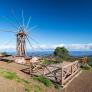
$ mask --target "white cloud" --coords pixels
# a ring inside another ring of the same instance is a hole
[[[92,44],[73,44],[65,46],[69,49],[74,50],[91,50],[92,48]]]
[[[65,44],[51,45],[43,45],[37,46],[39,45],[33,45],[33,48],[32,48],[28,45],[27,44],[27,49],[31,49],[31,51],[34,47],[34,50],[52,50],[56,48],[57,47],[63,47],[63,46],[70,50],[92,50],[92,43],[87,43],[89,44]],[[1,45],[0,46],[0,50],[16,50],[16,44],[12,45],[14,44],[3,44]]]
[[[8,44],[6,45],[7,44],[3,44],[1,45],[0,46],[0,50],[5,50],[3,51],[8,50],[15,50],[16,49],[16,45],[9,44],[11,45]]]
[[[40,45],[40,48],[47,50],[54,49],[57,47],[63,47],[63,46],[70,50],[92,50],[92,43],[87,43],[89,44],[65,44],[53,45]],[[39,47],[35,46],[35,49],[39,49]]]

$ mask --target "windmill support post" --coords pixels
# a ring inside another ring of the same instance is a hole
[[[25,53],[26,45],[26,40],[25,42],[26,38],[26,33],[24,32],[20,32],[16,34],[17,36],[17,47],[16,45],[17,49],[16,47],[17,51],[17,56],[21,56],[19,57],[23,56],[26,56],[26,51]]]

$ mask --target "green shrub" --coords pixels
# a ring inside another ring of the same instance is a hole
[[[82,65],[81,68],[84,70],[90,70],[91,68],[87,63],[86,65]]]
[[[47,65],[60,63],[62,62],[59,62],[51,60],[44,60],[43,63],[45,65]]]
[[[61,62],[62,64],[63,61],[68,59],[69,57],[69,51],[64,47],[55,47],[57,48],[53,51],[55,52],[53,53],[56,58],[56,61],[60,63]]]
[[[48,87],[51,87],[53,83],[47,78],[43,76],[34,76],[33,79],[36,80],[40,81],[41,82]]]
[[[88,59],[88,63],[92,68],[92,57],[89,57]]]
[[[54,86],[56,89],[59,89],[63,87],[59,84],[55,83]]]
[[[92,61],[91,61],[89,62],[88,63],[92,68]]]

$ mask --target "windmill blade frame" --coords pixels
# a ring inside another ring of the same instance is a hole
[[[12,26],[16,29],[18,28],[17,24],[16,24],[9,18],[5,16],[2,16],[2,18],[3,18]]]
[[[30,16],[26,26],[26,29],[28,29],[29,24],[31,20],[31,16]]]
[[[20,26],[20,22],[19,22],[13,9],[11,10],[13,17],[14,15],[15,21],[16,21],[18,25],[16,26],[19,27]]]
[[[8,30],[0,30],[0,32],[7,32],[18,33],[16,31]]]
[[[25,26],[24,21],[24,13],[22,9],[22,24],[23,22],[22,26],[24,27]]]
[[[34,26],[28,29],[27,34],[30,34],[30,29],[31,31],[36,28],[37,28],[37,25]]]
[[[27,35],[32,41],[33,39],[33,43],[34,42],[38,45],[39,49],[44,50],[40,47],[40,43],[33,38],[28,35]]]
[[[34,50],[34,49],[29,39],[28,40],[28,36],[26,36],[27,40],[29,43],[30,47]]]
[[[26,45],[26,41],[27,39],[28,43],[32,49],[32,50],[36,50],[35,49],[32,45],[31,43],[28,35],[30,34],[30,30],[32,30],[36,28],[37,26],[37,25],[30,28],[28,28],[30,23],[31,17],[32,16],[29,17],[26,27],[25,25],[24,21],[25,23],[23,11],[22,9],[22,24],[17,26],[17,27],[12,24],[14,23],[10,23],[18,30],[14,31],[8,30],[2,31],[4,30],[0,31],[1,32],[11,32],[16,34],[16,39],[17,37],[16,41],[17,39],[16,44],[17,56],[26,56],[27,55],[27,51],[26,48],[27,50]],[[38,45],[38,42],[31,37],[32,40]],[[39,48],[40,50],[41,48],[42,47],[38,46]],[[16,19],[16,18],[15,17],[15,19]],[[8,18],[8,20],[9,20],[9,19]]]

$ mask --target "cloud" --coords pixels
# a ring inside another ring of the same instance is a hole
[[[92,50],[92,43],[87,43],[89,44],[64,44],[52,45],[40,45],[40,49],[41,48],[45,50],[52,50],[56,48],[57,47],[65,47],[70,50]],[[35,46],[35,49],[39,49],[39,47]]]
[[[57,47],[65,47],[69,50],[92,50],[92,43],[87,43],[89,44],[64,44],[50,45],[44,45],[36,46],[38,45],[33,45],[33,48],[32,48],[28,45],[27,44],[27,49],[34,50],[53,50]],[[16,50],[16,44],[3,44],[1,45],[0,46],[0,50]]]
[[[9,44],[11,45],[7,44],[4,44],[0,45],[0,50],[4,51],[7,50],[15,50],[16,49],[16,45]]]
[[[92,50],[92,43],[88,43],[90,44],[75,44],[65,45],[65,47],[71,50]]]

